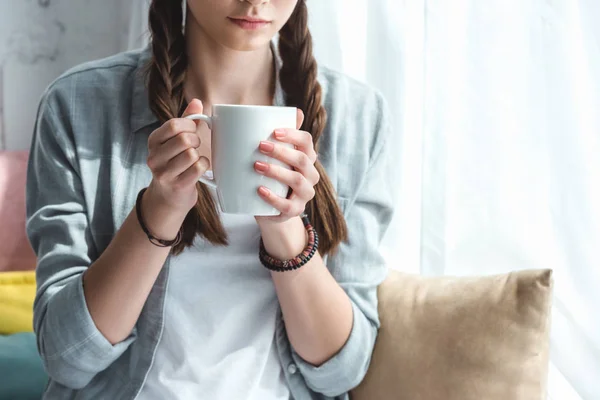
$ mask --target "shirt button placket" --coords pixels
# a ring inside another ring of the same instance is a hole
[[[294,363],[290,363],[287,368],[288,373],[291,375],[297,374],[296,373],[298,369],[297,367]]]

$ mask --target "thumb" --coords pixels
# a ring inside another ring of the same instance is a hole
[[[202,102],[198,99],[193,99],[188,105],[183,113],[182,117],[185,117],[194,114],[203,114],[203,106]]]
[[[297,120],[296,122],[298,131],[300,128],[301,130],[301,128],[303,124],[305,115],[301,109],[297,109]]]

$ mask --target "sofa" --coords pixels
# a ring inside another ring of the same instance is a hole
[[[540,400],[545,399],[552,290],[552,270],[515,271],[493,276],[428,278],[401,273],[392,269],[387,279],[378,289],[381,326],[367,375],[361,384],[350,393],[353,400]],[[35,256],[25,236],[25,187],[27,152],[0,152],[0,378],[0,399],[40,399],[47,378],[37,352],[31,324],[32,307],[35,290]]]
[[[47,378],[37,351],[35,339],[32,329],[32,307],[35,294],[35,255],[26,237],[25,230],[25,182],[27,163],[27,152],[0,152],[0,399],[32,400],[41,398]]]

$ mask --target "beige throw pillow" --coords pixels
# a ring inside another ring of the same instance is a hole
[[[447,277],[427,278],[391,271],[389,278],[379,287],[379,308],[381,327],[368,373],[362,384],[352,392],[352,400],[538,400],[545,399],[548,359],[552,274],[550,270],[515,272],[503,275],[483,277]]]

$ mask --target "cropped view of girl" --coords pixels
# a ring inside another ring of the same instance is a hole
[[[149,13],[150,43],[146,48],[83,64],[63,74],[45,91],[39,109],[29,163],[27,187],[27,233],[38,258],[34,324],[39,350],[50,379],[44,396],[48,399],[182,399],[271,400],[346,399],[367,373],[378,330],[377,289],[388,273],[379,245],[392,216],[392,188],[386,142],[390,130],[385,104],[380,94],[365,85],[315,63],[306,0],[152,0]],[[285,199],[260,185],[255,194],[280,212],[276,217],[222,213],[214,190],[198,180],[212,169],[211,132],[205,123],[183,117],[210,112],[218,104],[297,107],[297,129],[274,129],[274,141],[256,142],[256,151],[290,166],[291,170],[274,163],[254,162],[254,172],[287,185],[290,189]]]

